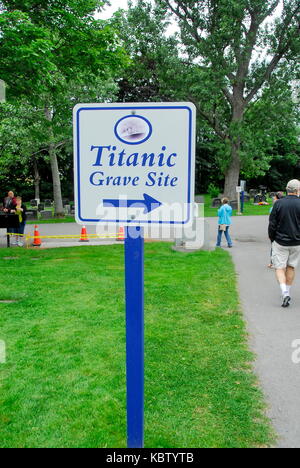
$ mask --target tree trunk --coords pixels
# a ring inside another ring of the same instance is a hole
[[[231,124],[231,134],[230,138],[231,142],[231,160],[229,166],[226,171],[225,175],[224,196],[229,198],[229,200],[237,200],[237,195],[236,188],[239,184],[239,178],[241,165],[240,154],[241,144],[240,127],[243,120],[245,105],[243,98],[243,92],[242,87],[238,86],[234,88],[233,97],[233,112]]]
[[[53,188],[54,205],[55,209],[55,215],[59,217],[64,217],[64,213],[62,200],[61,185],[57,157],[54,141],[52,125],[50,125],[49,128],[49,139],[50,143],[49,144],[48,149],[50,160],[52,174]],[[45,110],[45,114],[47,121],[51,124],[52,122],[52,110],[46,106]]]
[[[62,199],[61,189],[61,185],[59,171],[57,158],[56,151],[54,144],[50,144],[49,147],[49,154],[51,166],[53,185],[53,192],[55,212],[55,215],[59,217],[64,217],[64,213]]]
[[[231,160],[230,164],[225,174],[224,196],[232,200],[237,200],[237,195],[236,188],[239,184],[240,165],[239,144],[232,143]]]
[[[35,199],[41,200],[40,199],[40,182],[41,178],[39,174],[38,166],[36,158],[35,157],[33,161],[34,167],[34,177],[35,195]]]

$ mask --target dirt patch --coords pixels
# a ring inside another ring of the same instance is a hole
[[[53,258],[55,259],[51,259],[51,261],[59,262],[69,260],[69,258],[55,258],[57,259]]]
[[[238,242],[258,242],[258,239],[254,237],[241,237],[233,239]]]

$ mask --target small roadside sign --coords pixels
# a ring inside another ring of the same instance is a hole
[[[236,192],[239,193],[243,192],[242,191],[242,187],[241,186],[237,186],[236,188]]]
[[[105,224],[116,223],[145,226],[151,224],[183,225],[191,223],[193,219],[195,150],[195,108],[193,103],[185,103],[79,104],[74,109],[74,153],[76,221],[81,224]]]

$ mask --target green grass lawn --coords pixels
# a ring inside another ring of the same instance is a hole
[[[5,340],[7,347],[7,362],[0,365],[0,447],[126,447],[124,279],[123,245],[108,246],[52,249],[46,250],[0,250],[2,281],[0,300],[16,300],[10,304],[0,303],[0,340]],[[155,448],[186,447],[264,447],[272,443],[272,432],[266,416],[262,395],[252,371],[251,363],[253,358],[247,347],[247,337],[238,302],[235,273],[230,255],[223,250],[185,254],[172,251],[168,243],[146,243],[145,251],[145,446]]]
[[[45,219],[29,220],[28,219],[27,224],[31,225],[40,224],[53,224],[70,223],[74,223],[75,221],[75,220],[74,216],[66,216],[63,218],[55,218]]]
[[[269,199],[268,200],[269,205],[265,205],[259,206],[253,204],[253,200],[244,204],[244,209],[243,216],[268,215],[269,215],[270,208],[272,207],[272,201],[273,200]],[[205,217],[212,217],[217,216],[217,213],[218,209],[216,208],[212,208],[212,198],[207,194],[203,195],[205,200],[204,209]],[[235,216],[237,212],[236,210],[233,210],[233,215]]]

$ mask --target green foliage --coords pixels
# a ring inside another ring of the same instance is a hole
[[[3,192],[11,188],[16,194],[21,195],[26,199],[34,198],[34,188],[33,167],[32,163],[33,155],[37,158],[42,155],[41,148],[43,144],[45,151],[45,129],[42,124],[43,120],[43,114],[37,109],[30,106],[25,102],[18,99],[18,101],[0,105],[0,185]]]
[[[67,0],[17,1],[3,1],[0,16],[0,53],[3,58],[0,63],[0,75],[7,83],[7,99],[13,105],[27,107],[26,117],[18,113],[19,127],[13,130],[14,122],[12,118],[1,125],[6,136],[18,134],[13,143],[15,148],[13,154],[20,152],[30,161],[31,155],[36,153],[51,161],[55,202],[57,206],[61,205],[60,178],[64,170],[58,171],[56,160],[60,154],[62,166],[68,170],[72,153],[70,144],[72,136],[72,108],[80,100],[109,100],[115,95],[116,87],[113,80],[128,63],[127,55],[119,43],[116,32],[107,23],[94,18],[94,12],[104,3],[94,0],[82,1]],[[7,144],[3,155],[2,165],[9,169],[10,159]],[[27,128],[29,114],[37,124]],[[25,143],[22,140],[22,130],[26,133]],[[64,151],[64,145],[68,145],[68,152]],[[7,132],[8,124],[11,131]]]
[[[208,186],[208,191],[207,189],[208,194],[212,197],[210,198],[214,198],[218,197],[219,193],[220,193],[220,189],[215,185],[212,183],[211,182]]]
[[[0,75],[8,85],[8,98],[11,92],[14,92],[26,94],[28,91],[36,88],[37,84],[39,85],[38,91],[43,92],[53,84],[54,74],[58,69],[52,59],[53,45],[50,34],[46,27],[41,27],[32,23],[30,19],[26,14],[19,11],[15,11],[7,13],[0,13],[0,48],[1,54],[0,71]]]
[[[42,198],[53,198],[51,186],[51,177],[49,169],[48,139],[49,123],[45,120],[44,109],[29,104],[26,99],[18,98],[0,106],[0,185],[4,188],[9,187],[13,183],[15,192],[26,194],[27,199],[34,198],[34,168],[33,163],[35,160],[40,170]],[[52,137],[60,162],[60,176],[65,196],[73,198],[72,127],[72,110],[74,102],[102,102],[108,99],[114,100],[118,89],[113,79],[104,80],[100,78],[96,78],[94,83],[86,84],[84,77],[78,76],[76,80],[72,81],[64,92],[56,93],[53,99],[53,118],[51,124],[53,132]]]
[[[279,74],[274,74],[268,85],[264,89],[260,99],[250,104],[245,116],[244,122],[241,131],[243,137],[242,152],[241,156],[242,160],[242,172],[248,178],[266,175],[273,162],[282,158],[287,166],[296,166],[300,158],[299,131],[298,122],[299,124],[300,110],[299,104],[293,98],[293,88],[289,84],[286,77]]]
[[[273,89],[273,97],[268,99],[280,128],[282,120],[286,118],[286,127],[291,124],[291,133],[295,133],[295,122],[291,122],[287,109],[276,101],[276,88],[268,86],[277,70],[285,79],[286,84],[291,83],[299,74],[300,41],[299,36],[300,6],[298,0],[288,0],[284,2],[281,15],[273,16],[279,4],[278,0],[219,0],[215,3],[208,0],[199,1],[187,0],[157,0],[158,4],[165,7],[176,16],[180,27],[181,39],[189,60],[189,71],[184,89],[187,98],[195,102],[200,116],[213,130],[217,138],[223,143],[223,147],[217,154],[220,168],[231,182],[230,191],[233,195],[240,168],[248,174],[262,174],[268,170],[272,157],[272,149],[276,143],[275,132],[266,138],[270,125],[263,121],[264,126],[254,135],[255,121],[249,124],[252,104],[262,98],[266,99],[265,88]],[[255,161],[251,161],[253,154],[257,155]]]
[[[132,102],[192,100],[198,108],[196,180],[197,191],[206,191],[209,183],[219,184],[231,164],[233,144],[238,148],[241,171],[246,178],[262,177],[274,168],[279,171],[297,164],[299,159],[299,143],[297,125],[299,121],[299,106],[291,98],[291,81],[299,76],[299,34],[293,34],[299,14],[295,12],[299,5],[293,0],[288,0],[281,15],[274,22],[271,16],[277,2],[257,0],[249,2],[245,0],[192,1],[160,0],[155,3],[145,0],[129,2],[129,12],[119,11],[110,22],[97,20],[92,16],[105,2],[94,0],[5,0],[0,3],[0,77],[8,83],[7,96],[9,103],[16,107],[13,113],[2,110],[0,117],[5,119],[0,128],[0,151],[2,175],[10,173],[12,160],[21,153],[27,165],[23,175],[32,170],[31,155],[37,152],[41,166],[49,160],[46,147],[53,143],[60,162],[60,174],[65,185],[71,185],[72,128],[71,109],[78,102],[105,102],[113,100]],[[181,36],[166,36],[172,10],[178,16]],[[276,51],[283,55],[275,69],[266,76],[266,72]],[[250,34],[252,21],[255,16],[259,27],[256,34]],[[45,119],[45,108],[51,116],[51,123]],[[236,117],[239,105],[243,108],[242,116]],[[250,100],[244,108],[247,97],[256,90]]]
[[[28,13],[35,23],[57,25],[61,24],[63,22],[70,22],[70,26],[74,22],[74,18],[92,17],[95,11],[99,11],[106,3],[109,3],[108,0],[0,0],[0,7],[1,7],[10,11],[19,10]]]
[[[126,56],[123,50],[119,47],[115,31],[104,22],[95,20],[92,15],[92,11],[86,12],[81,7],[86,2],[58,2],[40,2],[49,4],[49,10],[44,8],[39,9],[35,2],[23,3],[22,11],[15,10],[0,13],[0,49],[1,53],[0,74],[9,86],[9,95],[26,94],[33,102],[37,103],[47,95],[64,90],[70,81],[75,81],[79,73],[82,77],[84,73],[88,76],[90,80],[100,76],[104,79],[119,72],[126,63]],[[34,9],[30,8],[31,3],[35,4]],[[88,2],[91,6],[97,2]],[[78,10],[73,11],[78,3]],[[50,7],[53,3],[53,11]],[[13,9],[10,4],[9,10]]]
[[[120,11],[116,13],[111,23],[118,31],[124,47],[130,56],[131,62],[125,73],[118,82],[120,90],[118,100],[127,102],[168,101],[178,98],[180,91],[178,80],[183,70],[183,65],[178,56],[178,42],[174,39],[165,35],[169,22],[164,10],[159,7],[154,7],[150,1],[138,0],[135,6],[130,1],[128,12]]]

